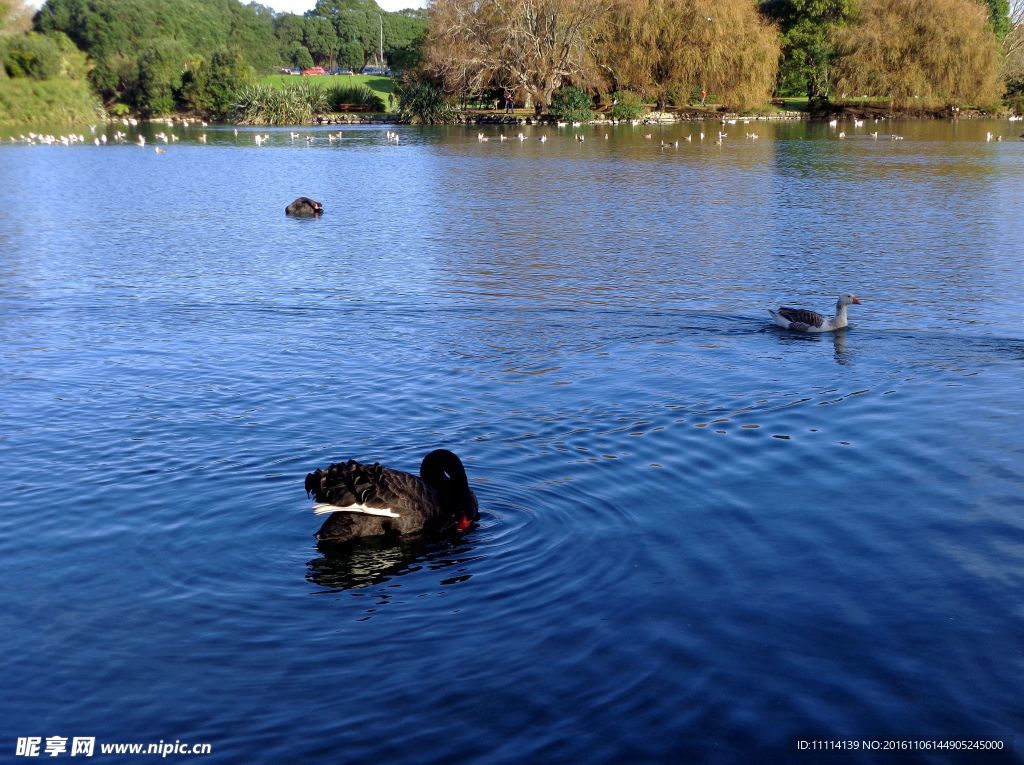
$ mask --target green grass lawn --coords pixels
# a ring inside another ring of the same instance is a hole
[[[327,87],[336,86],[345,86],[349,87],[360,85],[367,87],[380,97],[389,111],[394,110],[389,106],[388,95],[395,92],[395,83],[392,78],[381,75],[358,74],[350,75],[334,75],[300,76],[281,74],[266,75],[260,79],[260,83],[272,85],[279,88],[291,83],[305,82],[317,84]],[[394,105],[397,107],[397,97]]]
[[[780,108],[789,111],[808,111],[809,107],[809,100],[807,96],[788,96],[776,100],[784,102]]]

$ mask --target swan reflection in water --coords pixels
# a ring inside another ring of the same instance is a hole
[[[343,546],[320,548],[322,555],[307,562],[306,580],[331,592],[363,588],[383,583],[404,575],[424,570],[452,573],[437,582],[442,585],[451,585],[469,580],[472,575],[465,569],[465,565],[482,557],[473,555],[473,543],[464,537],[457,540],[422,540],[393,541],[382,539],[365,539]]]
[[[775,331],[780,343],[795,343],[799,342],[822,343],[832,340],[833,348],[833,356],[837,364],[844,366],[851,366],[854,361],[853,353],[847,349],[847,342],[848,328],[843,328],[831,332],[810,334],[799,332],[793,332],[769,327],[769,331]]]

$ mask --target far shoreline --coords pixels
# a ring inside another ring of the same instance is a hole
[[[815,109],[785,109],[776,107],[743,111],[715,108],[690,107],[650,112],[638,118],[613,120],[599,113],[594,119],[571,124],[575,126],[611,127],[628,124],[654,126],[688,123],[729,122],[753,123],[794,122],[825,122],[833,120],[965,120],[1004,119],[1014,116],[1014,110],[1006,108],[995,111],[949,107],[937,108],[899,109],[873,104],[827,104]],[[194,126],[206,123],[198,115],[180,112],[161,116],[141,117],[136,115],[102,116],[80,121],[46,121],[0,124],[0,134],[9,134],[13,131],[34,131],[60,128],[76,130],[99,124],[115,125],[131,123],[137,125],[183,124]],[[310,121],[284,124],[220,122],[208,122],[211,127],[242,129],[336,127],[367,125],[414,125],[396,112],[338,112],[320,114]],[[560,124],[559,118],[549,114],[535,115],[524,110],[508,113],[502,111],[472,109],[456,111],[450,120],[433,124],[453,126],[551,126]]]
[[[738,121],[766,122],[804,121],[813,122],[835,119],[939,120],[946,119],[1004,119],[1014,114],[1012,110],[987,111],[980,109],[935,108],[901,109],[872,105],[846,104],[830,104],[823,108],[813,110],[781,109],[763,109],[736,111],[727,108],[709,109],[689,107],[660,111],[652,111],[636,119],[611,119],[600,114],[580,124],[602,127],[630,124],[657,125],[662,124]],[[337,127],[356,125],[408,125],[414,123],[402,119],[397,112],[336,112],[319,114],[309,122],[283,124],[222,122],[210,124],[240,128]],[[524,110],[508,113],[498,110],[473,110],[458,110],[450,120],[435,125],[506,126],[557,125],[560,119],[550,114],[535,115]],[[191,114],[178,114],[146,118],[134,117],[141,123],[163,123],[167,120],[197,122],[200,118]],[[121,122],[122,117],[109,117],[108,123]]]

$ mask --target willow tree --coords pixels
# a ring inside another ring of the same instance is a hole
[[[862,0],[858,13],[850,25],[834,30],[838,57],[835,65],[836,93],[886,98],[896,107],[929,107],[964,104],[983,105],[998,103],[1004,90],[1000,76],[1000,45],[991,26],[986,9],[975,0]]]
[[[780,54],[778,29],[761,15],[754,0],[618,0],[599,31],[599,63],[618,87],[637,90],[662,105],[673,94],[679,99],[704,90],[721,102],[740,110],[766,103],[771,97],[775,84]]]
[[[567,80],[586,85],[592,78],[593,29],[613,0],[435,0],[430,9],[424,53],[424,68],[440,77],[449,93],[480,91],[489,86],[498,86],[524,94],[528,100],[544,106],[550,105],[552,93]]]
[[[1004,41],[1005,53],[1005,68],[1004,73],[1009,80],[1024,80],[1024,0],[1014,0],[1011,9],[1011,30]]]
[[[786,94],[806,93],[809,98],[827,97],[832,83],[831,66],[834,55],[831,30],[835,26],[845,23],[852,13],[855,4],[853,0],[765,0],[761,4],[761,11],[778,23],[782,30],[782,46],[783,54],[779,75],[779,90]]]

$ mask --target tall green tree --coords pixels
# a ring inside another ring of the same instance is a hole
[[[360,69],[364,66],[366,61],[364,48],[362,44],[355,41],[340,44],[337,56],[337,63],[340,67],[350,69],[354,71]]]
[[[306,69],[312,67],[314,63],[313,59],[308,49],[300,43],[293,43],[288,49],[286,53],[286,59],[291,65],[300,69]]]
[[[153,45],[138,57],[138,74],[135,97],[135,104],[145,115],[161,115],[175,111],[177,104],[177,96],[181,88],[187,55],[185,48],[176,40],[165,38],[154,41]]]
[[[425,11],[411,9],[392,13],[384,14],[384,46],[386,59],[391,68],[398,72],[407,72],[417,67],[422,59],[422,49],[427,27],[427,19]]]
[[[1011,29],[1010,6],[1010,0],[984,0],[988,10],[993,29],[1000,40],[1004,39]]]
[[[295,44],[303,44],[305,36],[306,17],[288,13],[284,13],[275,18],[273,24],[274,33],[281,42],[283,49],[287,50]]]
[[[181,90],[182,100],[195,112],[217,120],[225,120],[233,115],[239,90],[253,80],[252,69],[244,61],[241,55],[237,50],[225,48],[214,52],[208,61],[202,61],[185,73]]]
[[[335,28],[327,18],[314,16],[306,18],[304,43],[316,63],[333,65],[339,41]]]
[[[385,13],[374,0],[319,0],[310,14],[329,19],[334,26],[339,40],[343,44],[356,42],[363,48],[363,63],[377,58],[380,44],[381,26]]]
[[[833,30],[850,20],[854,7],[854,0],[769,0],[761,5],[764,13],[778,23],[782,31],[782,59],[779,71],[779,91],[786,95],[806,94],[810,98],[827,97],[830,91],[832,64],[836,54],[833,42]]]
[[[392,47],[387,54],[389,65],[395,74],[401,75],[412,71],[419,67],[422,62],[422,37],[403,47]]]
[[[316,6],[304,16],[289,14],[279,14],[274,18],[273,27],[285,59],[289,58],[295,43],[303,44],[318,62],[326,63],[333,57],[341,65],[356,69],[379,58],[382,42],[385,61],[398,68],[410,68],[418,62],[427,25],[426,12],[418,10],[405,10],[397,12],[386,12],[373,0],[319,0]],[[334,38],[327,29],[328,23],[333,29]],[[359,55],[355,54],[355,46],[359,47]]]
[[[153,106],[150,95],[162,91],[155,101],[166,104],[166,98],[153,73],[163,67],[161,53],[152,53],[154,46],[165,46],[165,41],[174,40],[184,54],[183,61],[192,58],[207,58],[230,41],[250,65],[261,71],[268,71],[281,63],[281,47],[274,33],[272,15],[261,5],[242,6],[237,0],[47,0],[38,13],[35,26],[42,32],[63,31],[94,61],[93,82],[107,100],[139,98],[137,105]]]

